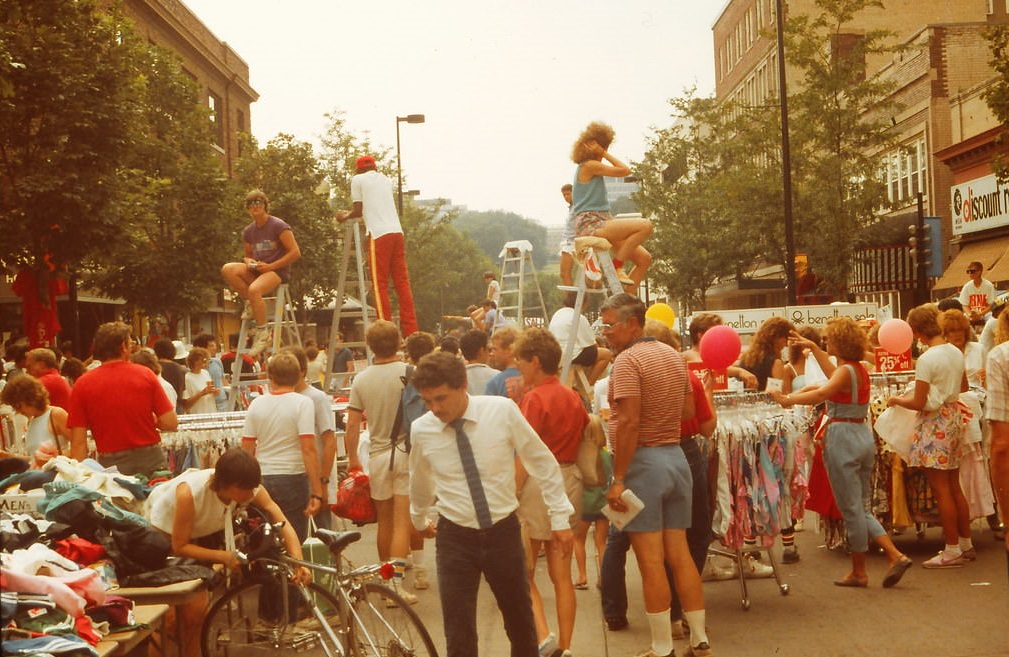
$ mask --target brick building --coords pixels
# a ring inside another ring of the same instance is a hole
[[[1009,21],[1008,0],[949,0],[942,2],[921,2],[917,0],[885,0],[885,8],[868,8],[853,19],[846,32],[852,40],[868,30],[885,29],[894,33],[894,42],[906,46],[898,55],[869,57],[866,62],[867,76],[879,75],[896,81],[893,98],[900,107],[891,118],[897,145],[891,152],[877,153],[894,209],[880,219],[896,226],[915,223],[917,192],[923,193],[924,214],[941,218],[944,250],[937,274],[948,270],[961,285],[965,277],[960,266],[961,257],[955,255],[961,240],[952,222],[950,191],[957,181],[977,173],[978,161],[971,160],[973,169],[958,174],[940,157],[960,153],[959,163],[978,155],[965,156],[954,147],[961,142],[995,127],[990,117],[966,121],[964,112],[982,113],[978,106],[980,91],[994,74],[989,64],[990,50],[982,32],[989,24]],[[775,38],[775,0],[730,0],[713,26],[717,100],[756,105],[778,95],[777,54]],[[849,287],[857,300],[893,305],[898,313],[910,304],[915,272],[906,244],[883,244],[856,254]],[[786,3],[785,15],[803,15],[816,10],[812,0],[793,0]],[[788,87],[793,91],[801,78],[798,71],[786,70]],[[768,277],[772,280],[781,278],[780,268]],[[834,47],[844,48],[844,34]],[[774,302],[776,294],[771,292],[765,302]],[[948,288],[946,275],[938,281]]]
[[[184,71],[199,83],[205,101],[211,110],[215,128],[214,145],[220,156],[222,166],[230,177],[239,154],[238,134],[250,132],[250,105],[258,99],[258,93],[250,86],[248,65],[227,43],[220,41],[181,0],[124,0],[125,12],[135,24],[135,30],[150,42],[171,50],[181,59]]]

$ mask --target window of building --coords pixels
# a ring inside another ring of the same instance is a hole
[[[889,153],[882,158],[881,176],[887,187],[889,200],[894,204],[906,203],[914,200],[919,192],[927,194],[927,165],[928,159],[925,139],[922,137]]]
[[[214,144],[223,147],[224,143],[224,116],[223,112],[224,110],[223,103],[220,97],[212,92],[208,92],[208,104],[210,111],[210,120],[212,124]]]

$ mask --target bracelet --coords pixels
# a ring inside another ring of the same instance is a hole
[[[324,499],[321,495],[312,494],[311,496],[310,494],[310,499],[315,499],[320,501],[320,502],[324,501]]]
[[[325,478],[321,478],[321,482],[323,485],[327,485],[330,483],[330,479],[327,477],[323,477]]]
[[[623,485],[625,481],[621,478],[612,478],[611,481],[611,485],[618,484]]]

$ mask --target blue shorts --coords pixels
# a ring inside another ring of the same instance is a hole
[[[687,460],[679,444],[652,447],[640,447],[636,450],[625,478],[625,487],[632,490],[644,503],[644,508],[634,519],[625,526],[624,531],[635,532],[656,532],[665,529],[685,529],[691,527],[692,509],[692,478]]]

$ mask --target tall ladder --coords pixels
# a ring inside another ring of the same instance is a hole
[[[498,314],[509,316],[509,311],[515,311],[510,316],[514,317],[519,326],[525,326],[526,310],[524,303],[524,292],[529,281],[535,287],[539,301],[538,307],[534,305],[531,309],[538,308],[545,324],[549,319],[544,298],[536,276],[535,266],[532,257],[532,244],[527,240],[507,241],[499,255],[501,259],[501,301],[498,308]]]
[[[264,297],[267,307],[267,329],[272,332],[271,345],[263,352],[274,354],[284,345],[302,345],[300,331],[290,299],[288,284],[282,283],[276,289],[273,296]],[[247,407],[250,400],[245,393],[250,387],[268,385],[268,379],[264,371],[257,373],[242,373],[244,357],[252,352],[245,344],[254,324],[254,318],[243,316],[236,349],[236,356],[232,365],[231,380],[229,388],[229,403],[231,410],[242,410]]]
[[[324,389],[329,393],[335,388],[345,388],[349,386],[349,375],[344,373],[334,373],[332,369],[336,355],[337,341],[341,319],[348,318],[361,319],[362,337],[366,335],[370,324],[375,317],[367,301],[368,295],[371,290],[371,283],[366,277],[363,235],[363,223],[360,218],[344,221],[343,249],[337,290],[327,351],[327,363],[324,378]],[[365,340],[340,342],[342,348],[364,348],[368,364],[372,362],[372,354]],[[355,300],[350,292],[356,293],[359,308],[344,310],[343,306],[349,300]],[[348,281],[348,273],[352,268],[357,277]]]
[[[562,291],[576,293],[572,322],[568,334],[568,339],[562,354],[562,370],[560,380],[566,383],[571,372],[574,349],[582,307],[587,294],[602,294],[606,296],[623,293],[624,289],[619,279],[610,254],[611,244],[602,238],[575,238],[576,254],[585,251],[585,257],[576,258],[577,265],[574,272],[576,286],[557,286]],[[600,288],[588,288],[586,281],[586,269],[590,255],[599,266],[605,285]],[[583,370],[579,367],[576,371],[587,394],[592,394]],[[579,240],[592,241],[595,245],[579,249]]]

